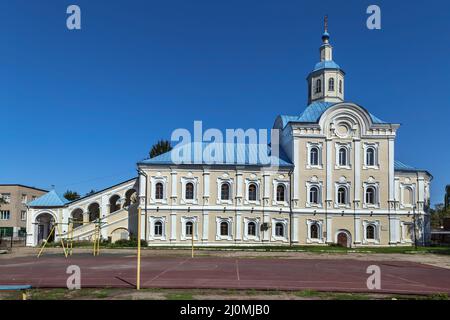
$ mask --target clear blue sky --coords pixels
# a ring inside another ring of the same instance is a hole
[[[434,175],[432,202],[442,202],[444,185],[450,182],[450,150],[448,146],[450,105],[450,5],[448,1],[353,1],[169,0],[159,1],[139,0],[116,1],[108,0],[16,0],[0,2],[0,88],[1,132],[0,183],[19,183],[46,188],[53,184],[61,192],[69,188],[84,194],[92,188],[97,190],[135,175],[135,163],[147,156],[150,146],[160,138],[169,138],[175,128],[192,128],[194,120],[203,120],[205,128],[270,128],[277,114],[301,114],[306,104],[306,76],[318,60],[324,14],[328,14],[335,60],[346,70],[346,99],[361,104],[383,120],[401,123],[396,145],[396,158],[411,165],[429,170]],[[366,28],[366,7],[377,3],[382,9],[382,30],[372,32]],[[82,12],[82,31],[66,30],[66,7],[71,4],[80,5]]]

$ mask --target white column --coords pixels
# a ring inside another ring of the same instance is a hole
[[[329,243],[332,243],[333,241],[332,223],[332,217],[328,216],[327,221],[327,240],[325,240]]]
[[[355,203],[360,201],[361,187],[361,143],[359,140],[355,140],[354,147],[355,151],[355,159],[354,163],[355,173],[354,197],[354,199]]]
[[[270,197],[270,173],[266,172],[264,172],[263,174],[264,192],[264,196],[263,194],[264,199],[268,200]]]
[[[203,224],[202,237],[202,241],[208,241],[208,237],[209,223],[209,213],[208,211],[204,211],[203,214]]]
[[[239,198],[242,198],[243,196],[243,177],[241,172],[237,172],[236,175],[236,190],[237,194],[235,195]]]
[[[300,189],[299,191],[300,177],[300,169],[301,165],[300,160],[300,143],[299,139],[294,137],[294,151],[293,149],[294,155],[294,170],[293,191],[293,200],[294,200],[298,201],[300,197],[299,195]]]
[[[177,239],[176,230],[177,225],[176,212],[171,212],[170,216],[170,220],[171,234],[170,239],[171,241],[175,241]]]
[[[292,242],[297,242],[299,241],[298,232],[298,219],[297,215],[293,214],[292,217]]]
[[[176,171],[172,171],[171,174],[171,191],[172,189],[171,196],[172,198],[176,198],[178,194],[177,193],[177,189],[178,185],[177,182],[177,173]]]
[[[237,240],[241,240],[242,236],[242,223],[241,214],[240,212],[236,212],[235,224],[236,226],[236,234],[235,239]]]
[[[361,243],[361,221],[360,216],[355,216],[354,222],[355,236],[355,243]]]
[[[326,187],[326,199],[327,201],[331,201],[333,200],[332,189],[333,189],[332,184],[332,163],[333,159],[332,154],[332,140],[327,138],[326,143],[326,182],[327,180]]]
[[[210,196],[210,175],[209,171],[206,171],[206,169],[203,173],[203,188],[204,186],[203,193],[203,197],[206,198]]]
[[[145,192],[146,188],[145,183],[146,180],[144,175],[140,174],[142,175],[139,175],[139,197],[145,197]]]
[[[388,176],[389,182],[389,201],[393,201],[395,197],[394,182],[394,139],[390,138],[388,143],[389,145],[388,157],[389,159],[389,172]]]

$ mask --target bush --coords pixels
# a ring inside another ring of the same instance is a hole
[[[128,240],[124,239],[119,239],[121,240],[118,240],[114,243],[110,245],[113,247],[137,247],[138,244],[137,239],[132,239]],[[146,246],[148,245],[147,241],[143,240],[141,240],[141,246]]]

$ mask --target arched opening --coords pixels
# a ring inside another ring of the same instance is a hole
[[[37,234],[37,243],[39,244],[41,243],[49,238],[49,242],[53,242],[55,238],[55,232],[53,232],[51,236],[49,237],[50,233],[55,223],[54,217],[51,214],[47,213],[41,213],[43,214],[39,214],[36,218]]]
[[[375,196],[376,196],[375,192],[376,192],[374,187],[368,187],[366,191],[366,199],[365,199],[367,204],[375,204]]]
[[[229,226],[228,222],[221,222],[220,227],[220,235],[223,236],[229,236]]]
[[[77,228],[83,225],[83,210],[79,208],[74,210],[73,209],[71,216],[73,225],[73,229]]]
[[[194,198],[194,187],[193,183],[190,182],[186,184],[185,189],[185,199],[189,200],[193,200]]]
[[[375,150],[372,148],[368,148],[366,151],[366,165],[369,166],[374,166],[375,164]]]
[[[109,200],[109,212],[110,214],[114,212],[119,210],[120,208],[120,196],[118,195],[113,195]]]
[[[334,82],[335,84],[334,78],[330,78],[329,81],[328,90],[330,91],[334,91]]]
[[[317,224],[318,223],[313,223],[310,228],[310,237],[313,239],[318,239],[319,237],[319,228]]]
[[[164,187],[162,183],[161,182],[157,182],[155,186],[155,199],[160,200],[162,200],[164,197]]]
[[[279,222],[275,224],[275,236],[280,237],[284,237],[284,224]]]
[[[256,236],[256,223],[254,222],[249,222],[247,226],[247,234],[250,236]]]
[[[230,198],[230,185],[227,183],[223,183],[221,186],[221,200],[229,200]]]
[[[368,225],[366,228],[366,239],[373,240],[375,239],[375,227],[372,225]]]
[[[347,231],[341,230],[337,232],[336,239],[338,245],[344,247],[351,247],[351,237],[349,232]]]
[[[248,189],[248,193],[249,201],[256,201],[257,199],[257,189],[256,185],[252,183],[252,184],[249,185]]]
[[[407,186],[404,190],[404,204],[407,205],[413,205],[413,192],[412,188],[408,187]]]
[[[193,233],[193,222],[191,221],[187,221],[189,222],[186,222],[185,226],[185,230],[186,236],[191,237],[192,237]]]
[[[338,204],[343,205],[347,203],[347,191],[345,187],[340,187],[338,190],[338,200],[337,198]]]
[[[318,204],[319,202],[319,190],[317,186],[312,186],[310,189],[310,196],[309,194],[310,199],[310,203],[313,204]]]
[[[93,203],[88,206],[89,220],[91,222],[95,221],[95,220],[100,218],[100,208],[98,203]]]
[[[317,79],[316,82],[315,94],[316,93],[320,93],[322,92],[321,88],[322,90],[322,84],[321,79]]]
[[[125,194],[125,200],[123,208],[129,207],[132,203],[133,204],[137,202],[137,193],[135,189],[129,189]]]
[[[284,185],[280,184],[277,187],[277,191],[276,198],[277,196],[277,201],[282,202],[286,201],[285,200],[285,189]]]
[[[162,236],[163,234],[163,225],[161,221],[156,221],[154,225],[154,235],[157,236]]]
[[[315,166],[319,165],[319,152],[318,148],[314,147],[315,148],[311,148],[310,155],[310,165]]]
[[[345,148],[340,148],[339,151],[339,165],[342,166],[347,166],[347,149]]]

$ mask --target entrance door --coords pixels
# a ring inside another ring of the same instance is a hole
[[[339,246],[346,247],[348,246],[348,238],[346,233],[342,232],[338,234],[337,238],[337,242]]]

